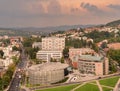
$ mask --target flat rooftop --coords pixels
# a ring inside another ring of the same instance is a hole
[[[49,71],[62,69],[66,68],[70,65],[66,64],[63,64],[59,62],[54,63],[56,62],[51,62],[49,63],[45,63],[32,66],[29,68],[28,69],[28,70],[35,71]]]
[[[64,39],[66,38],[58,37],[44,37],[46,38],[42,38],[42,40],[47,39]]]
[[[103,57],[101,56],[87,55],[82,55],[78,58],[82,60],[95,61],[102,61],[103,59]]]

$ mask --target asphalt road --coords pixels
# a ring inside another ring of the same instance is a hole
[[[17,69],[25,70],[23,69],[26,67],[27,63],[27,56],[25,56],[24,49],[22,49],[21,58],[21,60],[18,65],[16,71],[13,79],[12,80],[10,85],[8,91],[26,91],[24,89],[20,89],[20,84],[21,78],[18,77],[22,74],[21,73],[20,71],[17,71]]]

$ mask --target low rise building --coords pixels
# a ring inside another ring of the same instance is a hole
[[[62,51],[46,51],[40,50],[42,51],[38,51],[36,55],[36,58],[41,60],[44,61],[50,62],[51,58],[54,59],[58,60],[59,61],[61,59],[62,55]]]
[[[11,37],[10,40],[11,45],[18,47],[20,47],[21,41],[23,40],[22,37]]]
[[[91,74],[98,75],[99,76],[108,74],[109,70],[109,62],[108,58],[106,58],[99,56],[85,55],[81,55],[80,57],[79,55],[78,64],[78,71],[79,69],[80,73],[87,74]]]
[[[32,44],[32,48],[37,48],[41,49],[42,47],[42,43],[40,42],[35,42]]]
[[[114,50],[120,49],[120,43],[111,43],[106,45],[109,47],[107,48],[112,49],[116,49]]]
[[[13,60],[11,58],[8,58],[4,59],[0,59],[1,63],[2,61],[6,70],[7,69],[9,65],[13,63]]]
[[[65,75],[68,75],[64,73],[68,72],[67,71],[68,64],[54,63],[43,63],[45,64],[41,64],[32,66],[30,68],[29,67],[27,71],[29,72],[27,72],[29,79],[29,83],[32,84],[48,84],[55,83],[64,79]]]
[[[88,54],[96,54],[95,51],[89,48],[70,48],[69,51],[69,57],[72,61],[73,67],[76,68],[78,67],[78,59],[77,59],[79,55]]]
[[[71,60],[74,56],[78,55],[89,54],[95,54],[95,51],[93,49],[87,48],[70,48],[69,51],[69,56]]]

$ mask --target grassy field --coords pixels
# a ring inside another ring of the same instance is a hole
[[[97,85],[93,85],[88,83],[84,85],[76,90],[74,91],[99,91],[99,89]]]
[[[93,82],[89,82],[95,84],[96,84],[96,81],[91,81]]]
[[[38,91],[69,91],[76,87],[77,86],[79,85],[77,83],[76,85],[72,85],[64,86],[53,88],[41,90],[35,90]]]
[[[107,78],[99,81],[101,85],[109,86],[114,87],[115,87],[115,86],[117,82],[120,77],[116,76],[118,77]]]
[[[77,91],[99,91],[99,89],[97,85],[95,81],[90,81],[92,82],[87,83],[76,90]],[[107,78],[100,80],[99,81],[101,85],[110,86],[111,87],[115,87],[116,84],[120,77],[118,76],[115,77]],[[40,90],[35,90],[38,91],[69,91],[78,86],[79,85],[81,84],[77,84],[73,85],[63,86],[52,88]],[[103,91],[112,91],[112,89],[106,87],[102,87]],[[94,85],[95,83],[96,85]]]
[[[103,91],[111,91],[114,90],[109,88],[103,87],[102,87]]]

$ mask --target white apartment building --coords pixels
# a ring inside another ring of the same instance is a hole
[[[52,58],[58,60],[62,57],[62,51],[46,51],[40,50],[42,51],[38,51],[36,55],[37,60],[38,59],[42,59],[40,60],[45,61],[49,62],[51,59]]]
[[[37,48],[41,49],[42,45],[42,43],[40,42],[35,42],[32,44],[32,48]]]
[[[6,69],[7,69],[9,65],[13,63],[13,60],[11,58],[7,58],[5,59],[0,59],[0,61],[2,61],[5,68]]]
[[[48,50],[46,51],[51,50],[53,51],[54,50],[61,50],[62,51],[64,49],[65,45],[65,38],[51,37],[45,37],[47,38],[42,38],[42,50]]]

